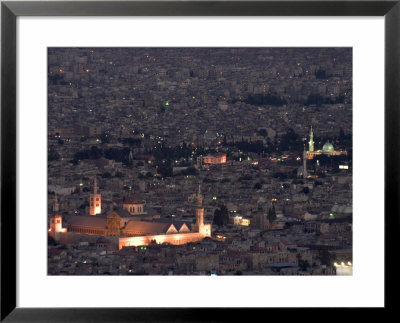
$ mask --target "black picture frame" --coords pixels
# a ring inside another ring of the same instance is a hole
[[[16,193],[17,189],[16,172],[16,129],[16,20],[18,16],[384,16],[385,24],[385,192],[385,310],[395,309],[396,304],[395,297],[390,292],[399,282],[392,259],[398,255],[396,243],[399,231],[399,159],[400,155],[399,138],[400,80],[400,1],[272,1],[264,0],[260,1],[88,1],[59,2],[55,1],[2,1],[1,6],[1,287],[1,321],[8,322],[145,322],[236,321],[243,312],[251,319],[264,314],[263,309],[201,308],[179,308],[179,304],[174,308],[56,308],[16,308]],[[282,315],[287,315],[287,309],[275,309]]]

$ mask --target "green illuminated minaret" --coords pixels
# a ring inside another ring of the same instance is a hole
[[[309,152],[313,152],[314,150],[314,143],[313,138],[314,134],[313,136],[313,130],[311,125],[310,135],[309,148]]]

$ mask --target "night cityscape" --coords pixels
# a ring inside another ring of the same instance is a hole
[[[48,275],[352,275],[352,224],[352,48],[107,48],[48,48],[48,264]]]

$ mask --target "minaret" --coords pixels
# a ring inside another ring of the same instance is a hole
[[[196,211],[196,223],[199,227],[200,228],[204,223],[204,215],[203,200],[203,196],[201,193],[201,185],[199,184],[198,192],[197,196]]]
[[[309,152],[314,152],[314,143],[313,136],[314,138],[312,126],[311,127],[310,133],[309,148]]]
[[[195,211],[196,216],[196,220],[195,224],[192,224],[192,231],[195,232],[202,232],[204,228],[204,215],[203,200],[203,196],[201,193],[201,186],[199,183],[199,186],[197,196]]]
[[[97,178],[95,176],[94,180],[93,189],[93,193],[96,194],[97,194],[98,188],[97,182]]]
[[[90,215],[94,215],[101,214],[101,194],[98,194],[97,178],[95,176],[94,180],[93,189],[93,194],[90,194]]]
[[[62,216],[59,212],[59,203],[56,194],[53,201],[53,213],[50,217],[50,222],[49,235],[53,237],[56,241],[60,241],[61,237],[61,233],[66,232],[66,228],[62,228]]]
[[[57,195],[56,193],[53,201],[53,211],[54,213],[58,213],[59,211],[59,204],[57,196]]]

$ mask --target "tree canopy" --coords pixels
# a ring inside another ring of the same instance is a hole
[[[218,209],[216,209],[214,213],[213,224],[220,226],[221,226],[225,225],[229,223],[229,216],[227,207],[224,205],[220,205]]]
[[[268,222],[273,222],[277,217],[276,218],[276,213],[275,209],[274,204],[272,204],[268,211],[267,218],[270,221]]]

